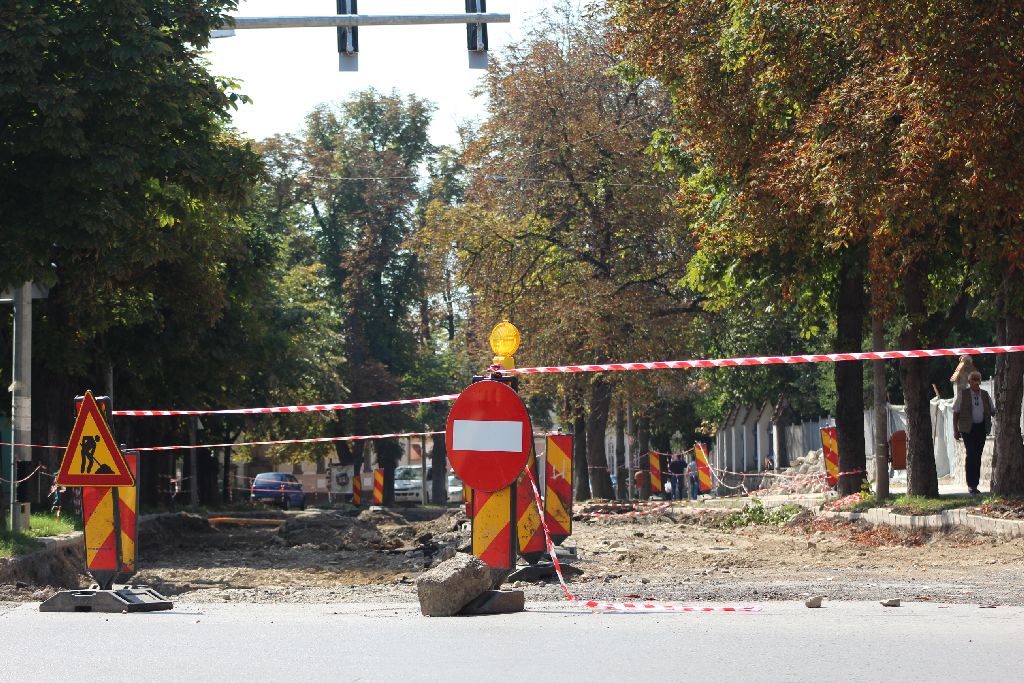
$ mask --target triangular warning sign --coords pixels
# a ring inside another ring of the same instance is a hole
[[[77,418],[56,479],[56,485],[73,486],[132,487],[135,483],[129,468],[118,448],[91,392],[87,390]]]

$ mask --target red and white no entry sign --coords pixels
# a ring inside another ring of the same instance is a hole
[[[509,486],[524,469],[532,446],[532,425],[525,406],[515,391],[501,382],[486,380],[471,385],[459,395],[448,416],[445,437],[448,456],[455,472],[469,487],[486,492],[493,492]]]

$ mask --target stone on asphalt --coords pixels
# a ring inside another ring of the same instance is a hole
[[[491,590],[485,592],[474,599],[459,612],[464,615],[481,615],[514,613],[524,611],[525,607],[525,593],[521,590]]]
[[[880,602],[881,605],[887,607],[899,607],[901,603],[900,604],[900,599],[887,599],[889,600],[884,600]]]
[[[805,602],[806,607],[811,608],[821,608],[824,596],[815,596],[807,599]]]
[[[430,616],[451,616],[456,614],[475,598],[491,588],[493,578],[491,568],[475,556],[459,553],[454,557],[421,574],[416,580],[417,591],[422,615]]]

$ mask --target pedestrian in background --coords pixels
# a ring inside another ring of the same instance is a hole
[[[687,473],[689,481],[690,499],[696,501],[700,492],[699,483],[699,471],[695,455],[690,460],[687,466]]]
[[[951,377],[950,380],[953,385],[955,399],[964,391],[968,388],[970,374],[977,371],[971,356],[966,354],[960,356],[959,363]]]
[[[991,429],[991,419],[996,409],[988,392],[980,388],[981,374],[975,370],[968,374],[968,389],[960,392],[953,403],[954,435],[957,440],[963,439],[966,452],[965,467],[966,482],[971,495],[979,495],[978,485],[980,480],[981,459],[985,440]]]
[[[671,476],[672,496],[673,500],[686,500],[685,481],[687,464],[682,455],[677,453],[673,455],[669,465],[669,472]]]

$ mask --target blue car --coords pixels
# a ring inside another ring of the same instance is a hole
[[[251,488],[251,500],[255,503],[267,503],[280,506],[284,509],[305,509],[305,495],[301,483],[291,474],[275,472],[257,474]]]

